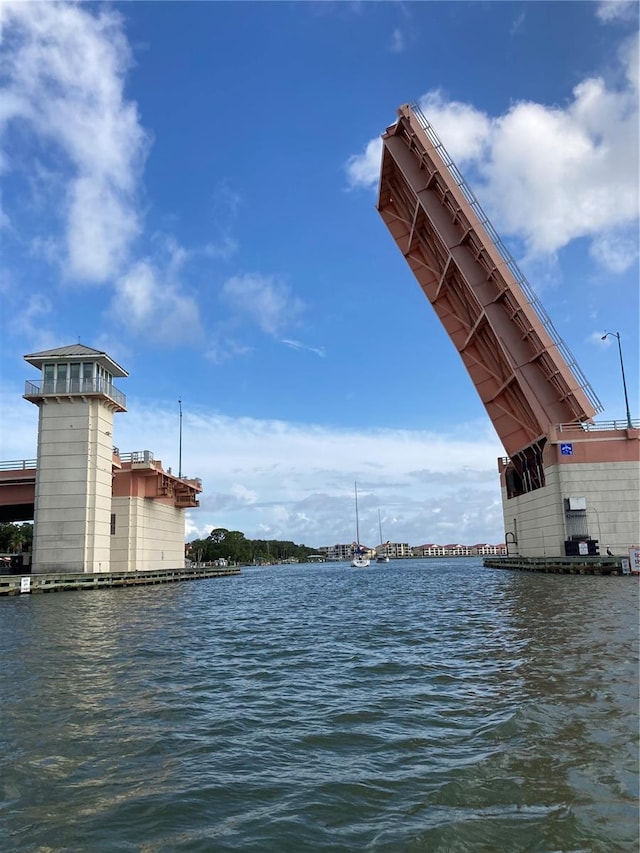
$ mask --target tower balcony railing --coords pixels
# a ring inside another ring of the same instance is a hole
[[[28,399],[35,399],[45,396],[77,396],[98,395],[107,397],[126,410],[126,396],[111,383],[102,378],[94,377],[89,379],[71,378],[52,380],[41,380],[40,382],[26,381],[24,397]]]

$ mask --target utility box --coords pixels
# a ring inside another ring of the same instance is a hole
[[[580,511],[578,510],[586,511],[587,507],[586,497],[569,497],[566,499],[567,503],[567,509],[571,511]]]
[[[565,540],[565,556],[599,556],[599,545],[598,540],[590,539],[583,539],[575,540],[571,539],[569,540]]]

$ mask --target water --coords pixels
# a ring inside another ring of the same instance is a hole
[[[163,586],[0,598],[0,850],[12,851],[138,851],[142,853],[185,851],[488,851],[632,851],[638,850],[638,588],[636,579],[547,576],[483,569],[479,560],[393,562],[358,571],[343,564],[246,569],[241,576]]]

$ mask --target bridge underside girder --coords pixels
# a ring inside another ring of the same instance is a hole
[[[0,523],[31,521],[34,519],[34,503],[32,502],[29,504],[16,504],[0,505]]]
[[[507,453],[512,455],[546,435],[553,424],[590,420],[596,411],[517,282],[512,271],[409,107],[400,109],[400,120],[384,134],[378,211],[455,346],[475,386]]]

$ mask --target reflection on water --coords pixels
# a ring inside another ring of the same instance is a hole
[[[392,562],[361,571],[341,565],[247,569],[238,577],[167,586],[0,599],[0,707],[1,713],[0,834],[3,851],[279,851],[637,851],[638,844],[638,593],[635,579],[532,575],[485,569],[473,560]]]

